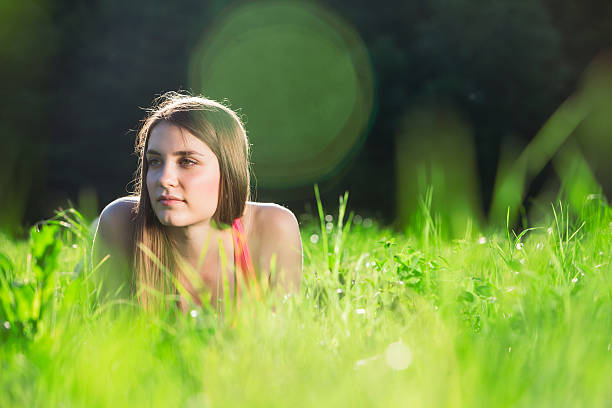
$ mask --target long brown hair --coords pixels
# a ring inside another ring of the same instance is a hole
[[[172,92],[168,92],[157,98],[145,119],[136,139],[135,150],[138,157],[138,166],[135,183],[135,194],[140,197],[135,210],[134,253],[133,265],[135,282],[139,300],[146,309],[152,306],[152,294],[157,292],[163,295],[174,291],[169,275],[175,273],[176,267],[173,255],[173,245],[164,227],[157,218],[152,208],[146,183],[148,167],[145,156],[151,131],[158,124],[163,121],[168,122],[188,131],[206,143],[218,158],[220,170],[220,183],[217,209],[212,219],[217,226],[232,225],[233,220],[242,216],[249,196],[249,146],[245,130],[241,120],[232,110],[222,104],[204,97]]]

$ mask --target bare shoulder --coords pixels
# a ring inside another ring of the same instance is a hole
[[[124,226],[132,220],[134,215],[134,210],[138,202],[138,197],[132,196],[125,196],[127,197],[122,197],[113,201],[106,206],[101,213],[100,218],[100,224],[104,223],[105,225],[112,226]]]
[[[112,246],[117,246],[126,251],[131,247],[130,237],[132,236],[133,221],[134,215],[134,209],[138,202],[138,197],[132,196],[128,196],[117,199],[110,203],[105,207],[100,215],[96,231],[96,240],[101,239]]]
[[[267,275],[272,287],[280,288],[279,293],[298,292],[302,274],[302,261],[303,253],[298,221],[293,213],[288,209],[276,204],[252,203],[248,202],[247,207],[247,223],[252,225],[249,245],[253,244],[252,248],[256,264],[261,272]]]
[[[129,297],[131,280],[130,269],[133,248],[134,216],[134,210],[138,202],[138,197],[122,197],[112,202],[105,207],[100,215],[93,242],[92,257],[95,267],[94,278],[100,288],[101,299],[108,297],[111,299]]]
[[[251,223],[253,230],[257,231],[257,235],[263,236],[278,235],[285,236],[290,235],[299,236],[299,227],[298,222],[294,214],[288,209],[277,204],[269,203],[258,203],[250,202],[247,204],[250,212]]]

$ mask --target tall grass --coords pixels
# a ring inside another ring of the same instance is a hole
[[[581,208],[571,208],[561,202],[551,206],[549,219],[524,230],[476,231],[467,220],[465,236],[457,241],[446,238],[439,217],[431,213],[431,194],[423,199],[420,213],[405,235],[346,213],[347,195],[341,198],[338,212],[326,213],[319,199],[318,216],[304,217],[301,228],[305,254],[303,282],[299,296],[242,304],[231,319],[221,319],[212,308],[194,308],[186,315],[173,308],[157,314],[140,312],[134,303],[118,309],[99,305],[88,258],[91,236],[77,212],[70,211],[32,230],[28,242],[14,242],[1,235],[0,331],[0,406],[363,406],[574,406],[605,407],[612,401],[612,286],[611,274],[612,220],[610,208],[599,197],[590,197]]]

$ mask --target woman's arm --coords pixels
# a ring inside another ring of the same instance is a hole
[[[291,211],[275,204],[259,208],[257,235],[260,243],[259,247],[258,266],[270,279],[271,286],[276,292],[284,294],[289,293],[295,293],[299,291],[302,274],[302,248],[299,227],[296,217]]]
[[[94,268],[99,265],[94,274],[94,279],[100,291],[100,300],[104,301],[121,298],[128,299],[131,294],[131,267],[133,231],[132,210],[137,202],[135,197],[123,197],[112,202],[102,211],[94,238],[92,259]]]

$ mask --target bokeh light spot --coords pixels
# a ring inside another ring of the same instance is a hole
[[[192,55],[190,66],[190,86],[195,91],[217,100],[227,100],[243,116],[252,147],[251,158],[258,185],[268,188],[290,187],[309,184],[331,175],[344,164],[362,143],[372,109],[373,90],[371,64],[362,41],[353,28],[338,16],[320,6],[295,2],[273,2],[263,1],[242,5],[231,10],[208,32]]]
[[[408,368],[412,363],[413,357],[411,349],[404,343],[400,340],[397,342],[391,343],[387,348],[385,352],[385,359],[388,366],[395,370],[404,370]]]

